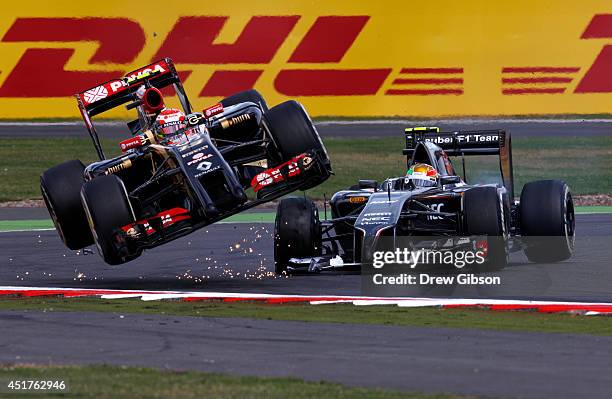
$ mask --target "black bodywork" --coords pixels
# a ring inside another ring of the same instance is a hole
[[[77,95],[78,104],[100,160],[85,168],[85,182],[110,174],[118,176],[125,186],[135,219],[134,223],[117,230],[114,240],[117,249],[126,260],[137,256],[145,249],[160,245],[215,222],[300,189],[314,186],[326,180],[331,174],[330,162],[322,145],[304,153],[301,159],[290,160],[284,159],[270,133],[265,116],[266,108],[254,102],[245,102],[225,107],[221,113],[210,116],[194,112],[171,60],[163,59],[163,72],[139,73],[131,79],[124,78],[121,91],[95,103],[86,105],[82,95]],[[142,113],[136,91],[143,85],[147,88],[163,89],[172,85],[186,116],[186,132],[193,138],[179,145],[165,143],[156,139],[154,128]],[[142,135],[145,144],[114,158],[106,159],[91,117],[126,103],[128,109],[138,108],[140,118],[127,124],[133,135]],[[253,179],[257,174],[274,167],[278,168],[284,179],[248,198],[247,192]],[[301,173],[296,177],[288,177],[289,167],[297,167]],[[303,166],[304,158],[309,160],[308,168]]]
[[[437,128],[410,128],[405,131],[406,145],[404,151],[407,168],[416,163],[424,163],[434,166],[440,175],[438,186],[423,188],[409,187],[406,177],[389,178],[381,184],[370,180],[360,180],[358,185],[334,194],[329,203],[331,216],[320,221],[323,251],[323,256],[290,260],[288,271],[302,270],[317,271],[336,268],[357,267],[368,260],[362,259],[374,248],[379,237],[422,236],[456,237],[470,234],[466,227],[463,211],[463,198],[466,191],[476,187],[495,187],[503,211],[501,215],[502,235],[507,238],[521,234],[518,214],[520,206],[514,199],[514,188],[510,133],[500,130],[439,132]],[[448,156],[466,157],[472,155],[498,155],[502,184],[468,185],[455,170]],[[521,248],[517,243],[514,248]]]

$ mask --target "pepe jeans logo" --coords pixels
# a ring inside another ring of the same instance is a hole
[[[106,88],[103,86],[99,86],[94,88],[83,93],[84,98],[87,103],[92,103],[105,98],[108,96],[108,92]]]

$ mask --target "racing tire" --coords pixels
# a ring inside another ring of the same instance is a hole
[[[486,260],[483,264],[489,270],[498,270],[504,268],[508,262],[507,227],[506,221],[508,217],[502,200],[498,194],[496,187],[476,187],[465,191],[463,198],[463,205],[465,228],[468,235],[472,236],[487,235],[487,253]]]
[[[244,91],[232,95],[223,99],[219,102],[225,107],[237,104],[247,102],[252,102],[260,105],[260,106],[264,112],[267,112],[269,109],[265,100],[261,94],[255,89],[252,89]]]
[[[81,249],[93,244],[94,240],[89,228],[86,215],[81,202],[80,192],[84,182],[84,164],[79,160],[71,160],[48,169],[40,175],[40,185],[42,196],[58,234],[66,246],[72,250]]]
[[[294,157],[303,153],[311,151],[315,151],[322,157],[326,169],[331,171],[331,164],[325,147],[309,116],[301,104],[292,100],[280,104],[270,109],[268,113],[264,114],[264,119],[269,130],[275,149],[268,151],[270,164],[277,165],[290,160]],[[320,183],[316,182],[300,189],[305,190]]]
[[[323,150],[325,153],[325,148],[310,118],[302,106],[297,102],[292,100],[280,104],[274,107],[264,116],[271,135],[280,156],[280,162],[285,162],[298,155],[311,150]]]
[[[322,252],[322,240],[321,227],[318,214],[318,210],[314,203],[309,199],[301,197],[292,197],[281,200],[278,206],[275,220],[274,243],[274,250],[275,272],[280,275],[287,272],[288,261],[292,258],[301,258],[321,256]]]
[[[128,254],[124,247],[120,245],[115,234],[121,227],[132,223],[136,220],[124,185],[121,179],[114,175],[105,175],[84,184],[81,193],[82,201],[92,234],[99,252],[105,262],[111,265],[123,264],[135,258],[141,254]]]
[[[520,204],[520,214],[521,232],[526,246],[524,252],[529,260],[536,263],[557,262],[568,259],[573,254],[575,235],[575,220],[573,200],[569,187],[565,182],[557,180],[540,180],[525,184],[521,193]]]

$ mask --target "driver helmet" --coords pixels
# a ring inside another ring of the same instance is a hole
[[[166,108],[160,112],[156,119],[157,126],[160,134],[167,136],[175,134],[178,130],[186,127],[185,120],[185,114],[181,110],[173,108]]]
[[[418,163],[411,166],[408,170],[406,175],[406,179],[410,182],[416,187],[433,187],[437,185],[437,180],[439,175],[435,168],[427,164],[422,163]]]

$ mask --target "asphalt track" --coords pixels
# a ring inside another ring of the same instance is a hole
[[[437,126],[446,131],[484,129],[504,129],[511,132],[514,137],[531,137],[536,136],[547,137],[599,136],[612,134],[612,120],[604,119],[588,120],[523,119],[443,119],[441,120],[395,120],[345,121],[323,121],[315,123],[322,137],[369,137],[402,136],[405,127],[412,126]],[[0,127],[0,137],[28,137],[32,138],[55,137],[88,137],[84,122],[34,123],[30,124],[1,122]],[[120,140],[130,136],[125,123],[102,122],[96,124],[99,135],[104,138]]]
[[[26,312],[0,311],[0,363],[77,364],[102,363],[185,370],[190,369],[244,375],[277,376],[292,376],[316,381],[323,380],[352,385],[427,392],[445,392],[492,397],[543,398],[608,398],[612,388],[612,375],[609,371],[612,337],[490,331],[480,330],[338,324],[246,319],[189,317],[98,313]]]
[[[103,262],[92,247],[87,251],[70,251],[64,247],[55,231],[0,232],[0,285],[157,290],[189,290],[289,294],[333,295],[362,295],[360,274],[354,273],[323,273],[316,275],[296,275],[289,277],[276,277],[273,272],[272,225],[263,223],[215,224],[163,246],[147,251],[138,259],[122,266],[109,266]],[[591,301],[612,302],[612,267],[609,262],[612,257],[612,214],[594,214],[590,215],[577,215],[577,235],[576,252],[570,260],[557,264],[532,264],[520,253],[512,254],[510,265],[501,271],[489,273],[501,277],[502,285],[498,287],[428,287],[413,294],[421,296],[476,298],[499,298]]]

